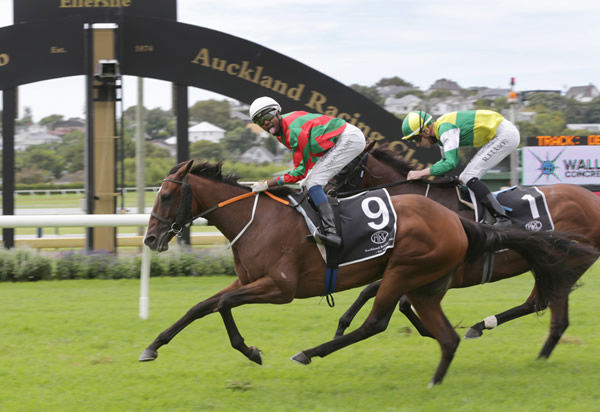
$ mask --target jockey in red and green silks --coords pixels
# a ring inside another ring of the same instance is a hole
[[[341,246],[341,239],[336,231],[333,211],[323,190],[326,183],[365,149],[365,138],[361,130],[341,119],[321,114],[298,111],[282,114],[280,105],[272,98],[264,96],[257,99],[252,103],[249,110],[252,121],[274,136],[292,152],[294,169],[279,177],[256,183],[251,187],[256,193],[279,185],[300,182],[301,186],[308,190],[311,199],[317,208],[321,222],[320,227],[315,236],[327,245],[337,247]]]
[[[281,115],[281,128],[276,137],[279,141],[292,151],[294,169],[275,179],[278,185],[284,184],[295,183],[305,178],[307,174],[324,154],[335,145],[339,137],[346,127],[346,122],[341,119],[319,114],[315,114],[301,111],[296,111]]]

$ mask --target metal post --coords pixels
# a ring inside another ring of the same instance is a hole
[[[137,204],[137,213],[144,214],[145,204],[145,165],[144,134],[143,94],[143,78],[138,76],[137,87],[136,125],[136,182]],[[144,227],[138,227],[138,235],[144,235]]]
[[[144,246],[143,249],[141,269],[140,278],[140,288],[139,311],[139,315],[141,319],[147,319],[149,316],[149,284],[151,261],[151,252],[148,246]]]
[[[511,186],[515,186],[519,184],[518,168],[519,158],[519,150],[514,150],[510,156],[510,182]],[[516,123],[515,106],[518,102],[518,98],[517,94],[514,90],[515,78],[511,76],[510,82],[511,90],[508,97],[508,102],[510,106],[510,120],[516,127]]]
[[[177,163],[189,160],[190,156],[189,143],[188,128],[189,119],[188,98],[187,87],[183,85],[174,85],[175,91],[175,108],[177,120],[176,124],[177,130]],[[181,239],[182,243],[189,246],[191,244],[190,237],[190,231],[188,227],[183,233]]]
[[[2,133],[3,137],[2,154],[2,201],[3,215],[14,215],[14,200],[15,178],[15,155],[14,144],[15,122],[17,115],[17,105],[16,100],[17,92],[16,88],[3,90],[3,115],[2,113],[3,128]],[[9,249],[14,247],[14,228],[5,228],[2,230],[3,236],[3,244],[4,248]]]

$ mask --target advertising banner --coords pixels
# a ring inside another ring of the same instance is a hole
[[[600,185],[600,146],[590,145],[582,145],[578,146],[536,146],[522,147],[522,185],[543,185],[563,183],[582,185]]]
[[[136,16],[157,18],[175,21],[177,12],[176,7],[176,0],[14,0],[14,22],[18,23],[45,20],[53,20],[68,17],[77,17],[86,22],[117,22],[125,16]]]

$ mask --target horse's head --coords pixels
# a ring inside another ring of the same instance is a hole
[[[187,175],[192,165],[193,160],[189,160],[174,167],[170,174],[164,179],[158,192],[156,198],[149,221],[144,243],[153,250],[163,251],[168,249],[168,243],[175,235],[179,235],[192,218],[192,203],[191,189],[187,181]]]
[[[356,190],[362,188],[362,179],[364,171],[364,166],[367,160],[368,154],[367,152],[363,152],[346,165],[340,172],[330,179],[324,190],[334,196],[341,192]]]
[[[326,192],[330,192],[334,195],[344,191],[350,191],[360,189],[363,185],[362,179],[364,172],[364,168],[368,158],[369,153],[373,148],[376,142],[374,141],[367,144],[361,154],[356,157],[349,163],[336,175],[328,182],[324,189]]]

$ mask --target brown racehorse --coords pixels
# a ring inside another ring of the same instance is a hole
[[[191,169],[192,160],[175,167],[163,182],[155,202],[144,242],[153,250],[166,250],[170,239],[195,217],[204,216],[231,241],[237,277],[233,283],[213,296],[195,305],[180,319],[160,334],[141,354],[139,361],[154,360],[158,355],[157,350],[193,321],[215,312],[221,315],[232,346],[254,362],[262,364],[261,352],[255,347],[246,345],[234,321],[231,308],[250,303],[288,303],[295,298],[305,298],[322,295],[325,278],[325,265],[315,245],[305,239],[308,232],[303,218],[296,210],[262,194],[258,195],[221,173],[221,165],[201,164]],[[314,356],[321,357],[385,330],[398,299],[404,294],[409,297],[424,325],[440,344],[442,356],[431,383],[436,385],[442,381],[459,343],[459,338],[442,311],[440,303],[453,272],[465,260],[486,252],[508,247],[519,251],[541,276],[537,279],[541,298],[552,301],[566,295],[581,273],[581,269],[566,263],[568,256],[597,257],[597,251],[559,236],[510,230],[499,230],[462,219],[455,213],[433,201],[416,194],[392,197],[392,204],[399,217],[394,246],[380,257],[340,268],[337,286],[338,292],[382,279],[369,317],[356,331],[296,355],[292,359],[307,365]]]
[[[426,181],[406,181],[407,172],[413,168],[406,162],[393,156],[391,151],[379,149],[371,151],[369,147],[332,180],[329,189],[334,189],[338,192],[394,184],[387,189],[392,194],[422,194],[457,212],[465,218],[474,219],[473,210],[461,206],[458,200],[456,189],[456,180],[444,178],[440,181],[431,183]],[[600,248],[600,198],[581,186],[565,184],[555,184],[538,188],[544,193],[556,231],[580,235],[578,239]],[[491,329],[501,324],[539,310],[536,306],[537,288],[536,286],[523,304],[487,318],[471,327],[465,336],[469,338],[480,337],[485,329]],[[538,355],[543,358],[547,358],[568,326],[568,296],[550,306],[552,319],[549,340]],[[526,263],[512,251],[496,254],[494,270],[489,281],[493,282],[518,275],[528,270]],[[461,266],[452,280],[450,287],[454,289],[482,284],[483,258]],[[366,288],[352,306],[340,319],[336,336],[342,335],[358,311],[377,291],[378,284],[375,283]],[[413,323],[419,332],[425,336],[430,336],[410,307],[410,303],[405,299],[400,299],[400,309]]]

